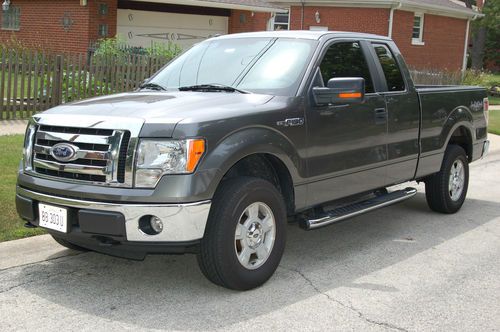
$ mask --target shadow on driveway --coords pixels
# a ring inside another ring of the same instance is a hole
[[[125,260],[94,253],[87,253],[24,267],[8,273],[15,273],[16,287],[22,287],[25,291],[71,310],[83,312],[87,314],[144,328],[157,328],[182,330],[222,328],[267,314],[316,295],[342,286],[371,289],[394,293],[400,291],[392,286],[366,283],[356,283],[356,279],[400,262],[482,225],[500,215],[500,203],[469,199],[459,213],[454,215],[441,215],[429,211],[423,194],[419,193],[415,198],[398,205],[376,211],[341,224],[310,232],[301,231],[295,224],[288,227],[288,242],[282,262],[273,278],[261,288],[247,292],[234,292],[215,286],[206,280],[198,269],[195,256],[150,256],[143,262]]]

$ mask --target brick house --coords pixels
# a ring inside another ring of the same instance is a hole
[[[132,46],[148,46],[155,42],[173,42],[185,48],[210,36],[219,34],[278,29],[332,30],[365,32],[391,36],[404,54],[409,64],[416,68],[430,68],[444,70],[459,70],[465,67],[469,22],[478,16],[478,12],[468,9],[458,0],[365,0],[355,1],[331,0],[94,0],[4,0],[10,3],[9,10],[2,12],[1,19],[0,40],[6,40],[14,37],[24,43],[60,51],[86,52],[90,44],[98,39],[119,34]]]

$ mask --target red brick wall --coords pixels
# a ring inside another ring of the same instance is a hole
[[[426,14],[424,20],[424,46],[416,46],[411,44],[414,12],[394,11],[393,38],[410,66],[416,68],[430,68],[444,70],[459,70],[462,66],[465,38],[466,20],[441,16]],[[329,30],[363,32],[372,33],[382,35],[388,35],[388,24],[390,9],[361,8],[321,7],[305,6],[304,11],[304,18],[303,29],[307,30],[312,26],[327,26]],[[301,29],[301,7],[294,5],[291,9],[291,29]],[[316,10],[320,15],[320,23],[316,23],[315,18]]]
[[[409,65],[418,68],[428,68],[453,71],[462,69],[467,20],[462,19],[452,18],[448,17],[425,14],[424,19],[424,29],[423,36],[424,46],[416,46],[411,44],[413,20],[414,13],[405,11],[396,11],[394,15],[393,32],[393,38],[400,49],[406,60]]]
[[[20,18],[20,31],[12,31],[0,30],[0,41],[5,41],[14,38],[28,46],[63,52],[86,52],[90,42],[96,40],[98,35],[98,27],[99,23],[108,23],[110,36],[116,35],[116,14],[117,0],[88,0],[88,5],[84,7],[80,6],[80,0],[16,0],[11,2],[14,6],[19,7],[21,11]],[[109,12],[108,17],[99,17],[98,10],[98,3],[108,3],[109,7]],[[67,12],[74,22],[67,32],[65,31],[62,24],[62,19]]]
[[[259,31],[263,31],[267,30],[267,23],[271,17],[271,13],[254,12],[252,16],[252,11],[235,10],[231,10],[231,16],[229,17],[229,21],[228,32],[231,33],[250,32]]]
[[[90,16],[89,31],[89,38],[92,42],[100,38],[99,33],[99,24],[108,24],[108,36],[112,37],[116,35],[117,25],[117,0],[89,0],[88,4]],[[108,4],[108,14],[105,16],[99,15],[99,4]]]
[[[375,8],[355,8],[333,7],[322,7],[306,6],[304,9],[304,17],[303,30],[309,30],[311,26],[326,26],[331,30],[342,31],[365,32],[383,35],[387,35],[388,31],[389,9]],[[291,29],[297,30],[301,28],[301,6],[293,6],[291,9]],[[320,23],[316,23],[315,18],[316,10],[320,15]]]

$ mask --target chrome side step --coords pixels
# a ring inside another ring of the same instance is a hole
[[[322,216],[318,218],[301,220],[300,224],[304,229],[309,230],[315,229],[339,222],[352,217],[359,215],[387,206],[406,200],[416,195],[418,189],[412,188],[408,188],[392,192],[349,205],[338,208],[327,212]]]

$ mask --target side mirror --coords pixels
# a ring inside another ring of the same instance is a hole
[[[333,78],[328,81],[327,87],[313,87],[313,95],[316,105],[345,104],[363,103],[364,99],[365,91],[365,82],[364,78]]]

